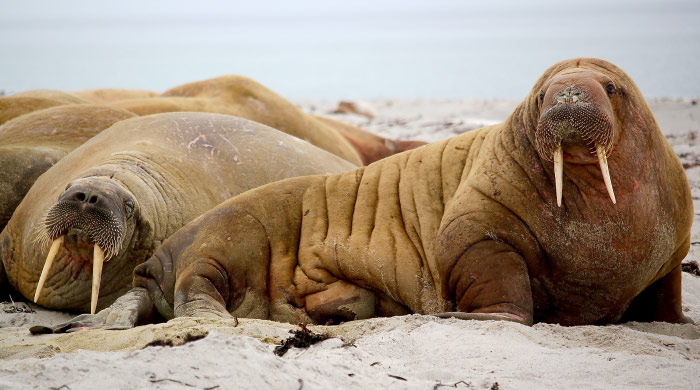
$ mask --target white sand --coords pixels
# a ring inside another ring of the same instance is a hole
[[[287,389],[374,388],[445,389],[449,388],[492,389],[521,389],[654,388],[683,389],[700,388],[700,326],[658,323],[570,327],[542,324],[528,327],[511,323],[449,320],[422,316],[411,316],[353,322],[334,327],[309,327],[313,330],[338,336],[303,350],[293,349],[281,358],[273,355],[274,343],[287,337],[292,325],[257,320],[213,321],[185,318],[124,331],[87,331],[64,335],[30,336],[27,325],[59,323],[71,316],[41,309],[36,313],[3,314],[9,303],[0,306],[0,389],[203,389],[262,388]],[[377,116],[372,120],[356,115],[328,115],[394,138],[434,141],[474,128],[502,121],[517,103],[506,101],[441,101],[395,100],[367,102]],[[687,101],[658,100],[650,102],[660,124],[687,169],[696,208],[691,251],[686,260],[700,260],[700,128],[700,107]],[[700,324],[700,277],[683,274],[683,311]],[[325,115],[335,107],[336,102],[299,102],[306,111]],[[153,340],[166,340],[181,345],[187,334],[209,336],[175,347],[143,347]]]

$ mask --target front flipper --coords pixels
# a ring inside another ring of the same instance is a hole
[[[154,306],[147,290],[141,287],[137,287],[132,289],[124,295],[116,300],[112,305],[95,314],[82,314],[67,322],[53,327],[40,326],[34,326],[29,329],[32,334],[61,333],[66,333],[89,329],[128,329],[147,321],[153,313]]]
[[[226,318],[232,317],[226,308],[229,298],[237,299],[242,292],[241,286],[237,285],[232,286],[226,268],[219,262],[210,258],[201,258],[188,264],[178,277],[175,285],[174,296],[174,313],[176,317]]]
[[[500,320],[513,321],[528,325],[533,325],[533,300],[527,266],[523,258],[513,247],[500,241],[486,240],[474,244],[459,257],[447,271],[444,277],[444,293],[455,302],[459,313],[445,313],[437,314],[438,317],[450,317],[479,320]]]
[[[680,265],[642,291],[632,302],[619,322],[636,321],[645,322],[660,321],[674,323],[694,323],[691,319],[684,315],[682,311],[681,298],[681,290],[682,272],[681,267]]]

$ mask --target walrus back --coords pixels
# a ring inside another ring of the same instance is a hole
[[[462,180],[468,176],[492,127],[474,131],[389,157],[364,167],[340,174],[289,179],[264,186],[231,199],[225,206],[250,212],[266,229],[271,250],[271,279],[280,283],[268,289],[276,293],[269,297],[273,306],[273,318],[280,319],[280,314],[274,315],[274,307],[285,306],[274,302],[293,298],[299,300],[324,290],[331,284],[343,280],[376,293],[381,306],[389,309],[384,314],[394,314],[398,311],[428,313],[445,311],[448,304],[439,295],[439,277],[435,263],[435,240],[446,204],[450,202]]]

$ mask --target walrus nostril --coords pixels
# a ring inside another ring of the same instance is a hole
[[[77,192],[74,196],[76,200],[77,200],[81,202],[85,201],[86,197],[86,194],[82,192]]]
[[[93,204],[95,204],[97,202],[98,198],[96,195],[93,195],[89,198],[88,203]]]

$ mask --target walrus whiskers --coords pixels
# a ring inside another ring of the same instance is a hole
[[[64,236],[60,236],[54,240],[47,256],[37,287],[34,297],[33,301],[36,303],[40,295],[44,285],[53,263],[53,261],[57,253],[64,241]]]
[[[554,167],[557,202],[558,207],[561,207],[562,192],[563,182],[563,150],[560,144],[555,150],[553,155]]]
[[[606,187],[613,204],[616,204],[616,200],[613,189],[609,172],[606,154],[604,145],[596,144],[596,151],[599,161],[599,163],[603,177]]]
[[[91,305],[91,314],[95,314],[98,299],[101,280],[102,267],[104,262],[105,255],[103,250],[101,249],[99,245],[94,245],[93,262],[93,275],[92,282]]]

